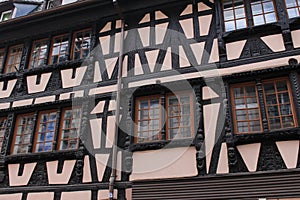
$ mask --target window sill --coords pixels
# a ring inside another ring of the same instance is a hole
[[[132,152],[136,151],[155,150],[166,148],[186,147],[193,146],[194,146],[194,139],[192,138],[187,138],[189,139],[184,139],[168,140],[164,140],[152,142],[139,143],[131,144],[130,148]]]
[[[296,128],[281,129],[277,130],[267,131],[259,133],[251,134],[235,134],[234,137],[234,143],[237,145],[248,144],[261,142],[266,141],[278,141],[295,140],[299,140],[300,132],[300,127],[294,127]]]

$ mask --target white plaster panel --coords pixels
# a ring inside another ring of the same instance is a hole
[[[109,103],[108,111],[112,111],[116,110],[116,100],[110,100]]]
[[[105,170],[106,169],[109,157],[109,154],[95,154],[96,164],[97,169],[98,181],[101,182],[102,182],[103,177]]]
[[[14,88],[17,81],[15,78],[14,80],[10,80],[8,81],[6,90],[3,90],[4,84],[3,80],[1,83],[0,81],[0,98],[6,98],[10,96]]]
[[[219,95],[210,88],[211,87],[206,86],[202,88],[202,96],[203,100],[206,100],[219,97]]]
[[[107,119],[107,125],[106,140],[106,148],[110,148],[112,147],[114,142],[115,122],[115,116],[108,116]]]
[[[116,24],[115,28],[117,29],[121,28],[121,24],[122,24],[121,20],[116,20]]]
[[[186,67],[192,66],[191,65],[187,57],[184,49],[183,46],[179,46],[179,65],[181,68]]]
[[[128,190],[127,188],[125,192],[126,194],[126,199],[128,200],[132,200],[132,188],[128,188]]]
[[[145,15],[139,23],[140,24],[148,22],[150,22],[150,14],[149,13]]]
[[[165,19],[168,18],[165,14],[160,11],[156,11],[155,14],[155,19],[157,20],[161,19]]]
[[[194,32],[193,19],[191,18],[187,19],[181,20],[179,22],[182,28],[187,39],[194,38]]]
[[[193,5],[191,4],[189,4],[180,15],[181,16],[191,14],[193,13]]]
[[[55,100],[55,95],[51,95],[53,96],[48,96],[36,98],[34,103],[37,104],[45,103],[50,102],[54,102]]]
[[[76,69],[76,73],[74,78],[72,78],[72,73],[73,69],[69,69],[61,70],[62,84],[63,88],[66,88],[78,86],[80,85],[82,81],[87,68],[87,66],[83,66]]]
[[[18,193],[16,194],[1,194],[0,196],[0,200],[21,200],[22,198],[22,193]]]
[[[154,72],[154,70],[156,62],[159,52],[159,50],[151,50],[153,51],[149,51],[145,52],[146,58],[147,58],[149,67],[151,72]]]
[[[103,55],[105,55],[109,54],[110,42],[110,37],[109,35],[107,36],[99,37],[99,39],[101,46]]]
[[[229,43],[226,44],[227,59],[230,60],[236,59],[240,58],[242,52],[245,45],[247,41],[248,40],[242,40],[240,41]]]
[[[144,74],[142,67],[142,64],[138,53],[135,54],[135,58],[134,73],[135,75],[139,75]]]
[[[204,108],[204,123],[205,143],[206,161],[206,165],[207,173],[208,173],[212,156],[212,152],[215,144],[216,138],[217,123],[219,114],[220,103],[215,103],[217,104],[213,104],[205,105]]]
[[[27,78],[27,84],[28,92],[29,94],[34,93],[41,92],[45,91],[47,85],[50,79],[52,73],[45,73],[41,75],[40,83],[36,85],[37,75],[29,76]]]
[[[221,149],[219,157],[218,165],[217,170],[217,174],[224,174],[229,173],[228,160],[227,145],[226,143],[222,143]]]
[[[278,52],[286,50],[285,49],[285,47],[283,39],[282,34],[276,34],[274,35],[270,35],[262,37],[261,38],[266,45],[274,52]]]
[[[123,59],[122,75],[122,77],[127,77],[128,63],[128,55],[125,55]]]
[[[255,172],[257,168],[257,165],[260,151],[261,143],[257,143],[253,144],[250,144],[237,146],[237,148],[243,159],[247,167],[250,172]]]
[[[91,191],[77,191],[75,192],[62,192],[61,195],[61,200],[87,200],[91,199]]]
[[[113,57],[115,58],[110,58],[105,60],[107,75],[108,73],[108,75],[109,80],[112,76],[112,74],[115,68],[116,62],[117,64],[118,57]]]
[[[200,42],[202,43],[195,43],[190,45],[195,57],[197,61],[197,64],[200,65],[201,63],[201,62],[203,55],[205,44],[205,42]]]
[[[43,192],[39,193],[28,193],[27,200],[53,200],[54,198],[54,192]]]
[[[62,173],[57,174],[58,162],[59,161],[55,161],[47,162],[46,164],[47,168],[47,172],[49,184],[66,184],[69,182],[71,175],[73,171],[74,165],[75,167],[76,160],[65,160],[64,163],[62,171]]]
[[[83,174],[83,183],[87,183],[92,182],[91,171],[89,157],[87,154],[84,158]]]
[[[94,108],[91,112],[91,114],[94,114],[103,113],[105,104],[105,101],[100,101]]]
[[[120,51],[120,47],[121,33],[119,32],[117,33],[115,33],[114,36],[115,41],[114,46],[114,52],[116,53]],[[125,38],[125,33],[124,36]]]
[[[2,109],[6,109],[10,107],[10,103],[9,102],[7,103],[0,103],[0,111]]]
[[[300,30],[296,30],[291,32],[293,44],[294,48],[299,48],[300,46]]]
[[[25,164],[24,167],[23,174],[20,176],[18,176],[20,164],[10,164],[8,165],[9,177],[9,185],[12,186],[23,186],[27,185],[31,177],[37,163],[27,163],[29,164]]]
[[[116,91],[117,87],[116,85],[109,85],[111,86],[106,86],[94,88],[89,91],[89,95],[91,95],[102,94]]]
[[[94,77],[93,82],[101,82],[102,80],[102,74],[101,73],[99,61],[97,61],[95,62],[94,71]]]
[[[172,58],[171,51],[171,47],[168,47],[166,53],[161,69],[161,71],[170,70],[172,69]]]
[[[107,200],[109,196],[109,190],[99,190],[98,193],[98,200]],[[117,190],[114,190],[113,195],[115,200],[116,198],[117,200]]]
[[[209,32],[211,24],[212,19],[212,15],[206,15],[204,16],[199,16],[198,18],[200,26],[200,36],[205,36],[209,34]]]
[[[145,46],[149,46],[150,42],[150,27],[146,27],[142,28],[139,28],[138,31],[140,37],[143,45],[145,48]]]
[[[216,37],[213,42],[213,44],[212,49],[210,54],[209,63],[211,63],[218,62],[219,60],[219,55],[218,44],[218,40]]]
[[[33,99],[26,99],[24,100],[14,101],[12,107],[18,107],[30,105],[33,103]]]
[[[276,144],[281,155],[288,169],[296,168],[297,166],[298,157],[299,153],[299,144],[300,146],[299,140],[295,140],[293,141],[284,141],[276,142]]]
[[[62,0],[62,5],[64,5],[76,2],[78,0]]]
[[[78,91],[71,91],[73,92],[64,93],[60,94],[59,100],[63,100],[70,99],[71,95],[71,94],[75,94],[73,96],[74,98],[83,97],[84,93],[84,91],[82,90]]]
[[[198,12],[207,11],[205,10],[210,10],[211,8],[202,2],[199,2],[198,5]]]
[[[197,176],[196,158],[195,160],[196,151],[194,147],[183,147],[181,148],[173,148],[167,149],[153,150],[138,152],[133,152],[133,172],[130,178],[132,181],[137,180],[156,179],[173,178]],[[184,170],[182,169],[184,165]]]
[[[164,38],[167,30],[168,24],[169,23],[162,23],[164,24],[159,24],[155,26],[155,34],[156,44],[160,44],[163,43]]]
[[[102,118],[98,118],[100,119],[94,119],[90,120],[91,131],[92,137],[93,147],[96,148],[101,148],[101,141],[102,125]]]

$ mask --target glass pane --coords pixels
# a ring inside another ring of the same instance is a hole
[[[258,106],[256,98],[247,98],[247,108],[257,108]]]
[[[298,17],[299,16],[299,12],[297,8],[290,8],[292,9],[288,9],[288,14],[290,19],[291,18]]]
[[[286,2],[286,6],[289,7],[293,7],[297,6],[296,0],[285,0]]]
[[[159,106],[159,100],[157,99],[153,99],[155,100],[150,100],[150,108],[158,108]]]
[[[259,110],[257,109],[250,109],[252,110],[248,110],[248,114],[249,120],[257,119],[261,118],[259,116]]]
[[[244,95],[244,90],[241,86],[241,88],[234,88],[234,97],[238,98],[239,97],[243,97]]]
[[[271,1],[263,3],[264,10],[265,14],[267,12],[274,12],[274,8],[273,3],[274,2]]]
[[[235,105],[236,109],[242,109],[246,108],[245,102],[244,99],[235,99]]]
[[[277,21],[276,18],[276,17],[275,13],[270,13],[265,15],[266,23],[272,23]]]
[[[146,100],[144,101],[140,101],[140,109],[147,109],[148,107],[148,101]]]
[[[246,91],[246,96],[256,96],[256,91],[254,86],[247,86],[245,87]]]
[[[261,14],[263,11],[262,12],[262,8],[261,4],[254,4],[254,6],[252,2],[251,4],[253,5],[251,6],[253,15]]]
[[[54,132],[48,132],[46,135],[46,141],[52,141],[54,138]]]
[[[246,114],[246,110],[237,110],[236,113],[236,120],[239,121],[243,120],[247,120]]]
[[[240,133],[247,133],[249,131],[248,128],[248,122],[238,122],[237,125],[239,134]]]
[[[282,118],[283,128],[286,128],[295,127],[294,120],[293,122],[293,117],[289,116],[291,117],[284,117]]]
[[[281,105],[280,108],[281,115],[292,115],[292,112],[291,105]]]
[[[230,31],[235,30],[235,25],[234,21],[227,21],[229,22],[225,22],[225,29],[226,31]]]
[[[289,103],[290,102],[288,93],[281,93],[279,94],[278,95],[278,99],[280,104]]]
[[[247,27],[246,20],[247,19],[240,19],[242,20],[237,20],[236,23],[237,29],[247,28],[245,27]]]
[[[224,17],[225,21],[229,20],[233,20],[234,19],[233,10],[228,10],[224,11]]]
[[[283,91],[287,91],[288,90],[286,81],[280,81],[276,82],[277,91],[279,92]]]
[[[244,8],[238,8],[240,9],[235,9],[235,15],[237,19],[240,18],[244,18],[245,16]]]
[[[266,95],[266,101],[267,105],[277,104],[277,102],[276,95],[274,94],[270,94],[272,95]]]
[[[273,119],[269,119],[270,129],[280,129],[281,127],[280,123],[280,119],[278,118],[271,118]]]
[[[52,145],[53,147],[52,142],[48,142],[44,144],[46,145],[45,146],[44,151],[51,151],[52,149]]]
[[[260,25],[261,25],[265,24],[264,19],[262,15],[258,15],[260,16],[254,16],[253,21],[254,19],[254,24],[255,26]]]
[[[260,122],[258,121],[250,121],[250,132],[256,132],[261,131],[261,129]]]
[[[269,117],[272,117],[279,116],[278,107],[276,106],[271,106],[267,108]]]

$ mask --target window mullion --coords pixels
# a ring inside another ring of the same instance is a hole
[[[290,102],[290,103],[292,107],[295,106],[296,115],[297,116],[294,115],[295,123],[296,122],[298,121],[295,119],[296,116],[298,120],[300,119],[300,87],[299,76],[297,72],[298,71],[294,71],[289,74],[289,78],[292,92],[292,96],[291,100],[294,100]],[[295,104],[292,104],[293,103]]]
[[[164,140],[168,139],[170,138],[166,135],[169,134],[166,130],[167,128],[167,119],[168,121],[167,116],[168,108],[165,106],[167,106],[166,101],[166,95],[164,91],[161,95],[160,99],[161,103],[161,122],[163,123],[161,129],[161,139]]]
[[[34,152],[33,151],[34,147],[32,146],[34,145],[35,133],[37,124],[38,112],[39,111],[36,111],[33,116],[33,124],[31,134],[31,139],[30,144],[28,148],[28,153]],[[27,123],[26,126],[28,125]]]
[[[58,149],[58,145],[59,141],[58,143],[60,132],[60,125],[62,126],[61,122],[61,118],[62,108],[60,107],[57,111],[57,116],[55,128],[55,137],[53,146],[53,150],[57,150]]]
[[[263,131],[267,131],[269,130],[267,116],[266,106],[265,106],[263,90],[262,84],[260,79],[258,79],[256,80],[257,94],[258,92],[259,107],[261,115],[261,118],[263,126]]]

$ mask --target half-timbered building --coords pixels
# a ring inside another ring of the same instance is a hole
[[[0,0],[0,200],[81,200],[128,199],[140,200],[179,199],[219,199],[300,200],[300,161],[299,157],[300,115],[300,0],[151,0],[146,1],[128,0]]]

